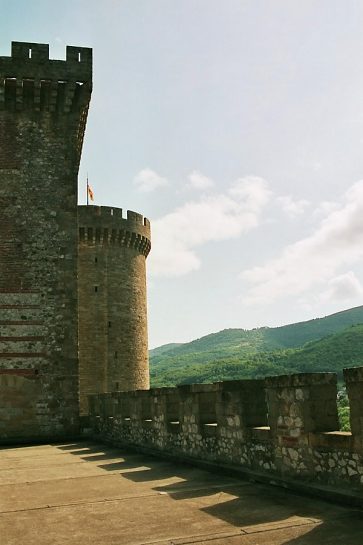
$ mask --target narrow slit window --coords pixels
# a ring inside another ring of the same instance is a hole
[[[81,54],[82,53],[78,52],[78,62],[81,62]]]
[[[29,48],[28,53],[28,58],[31,59],[32,57],[32,50],[33,49]]]
[[[94,290],[97,294],[98,290],[98,286],[94,286]]]
[[[110,328],[112,324],[110,320],[108,323],[108,327]]]

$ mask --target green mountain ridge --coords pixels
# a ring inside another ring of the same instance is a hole
[[[153,349],[149,350],[149,355],[151,355],[154,357],[169,352],[169,351],[182,345],[184,343],[167,343],[169,344],[162,345]]]
[[[151,376],[152,386],[173,386],[177,384],[203,383],[246,378],[262,378],[267,376],[300,372],[337,372],[340,377],[343,368],[363,365],[363,324],[359,324],[319,340],[308,343],[302,348],[279,350],[236,357],[231,357],[207,362],[200,364],[184,359],[183,365],[166,368],[155,367],[151,369]]]
[[[211,334],[191,342],[168,348],[161,352],[150,351],[151,382],[153,386],[162,386],[196,382],[209,382],[242,378],[252,378],[291,372],[335,371],[340,372],[343,367],[363,364],[363,324],[363,311],[363,305],[325,317],[275,328],[260,328],[251,330],[229,329]]]

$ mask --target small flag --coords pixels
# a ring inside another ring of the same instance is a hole
[[[94,194],[92,189],[89,185],[87,181],[87,190],[89,198],[93,203],[94,201]]]
[[[88,177],[88,172],[87,175],[87,187],[86,185],[87,206],[89,203],[89,198],[93,203],[94,201],[94,194],[92,189],[89,184]]]

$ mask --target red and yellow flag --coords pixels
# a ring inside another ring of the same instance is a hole
[[[87,181],[87,190],[89,199],[93,202],[94,202],[94,194],[92,189],[88,183]]]

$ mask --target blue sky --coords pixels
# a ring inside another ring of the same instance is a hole
[[[229,327],[273,326],[324,315],[362,304],[363,296],[363,108],[363,34],[361,30],[363,4],[361,0],[113,0],[36,1],[0,0],[0,55],[9,55],[11,40],[50,43],[51,58],[64,58],[66,44],[94,47],[94,87],[80,173],[80,203],[85,201],[84,185],[87,171],[98,203],[142,212],[152,221],[153,247],[148,262],[148,281],[150,346],[188,340]]]

